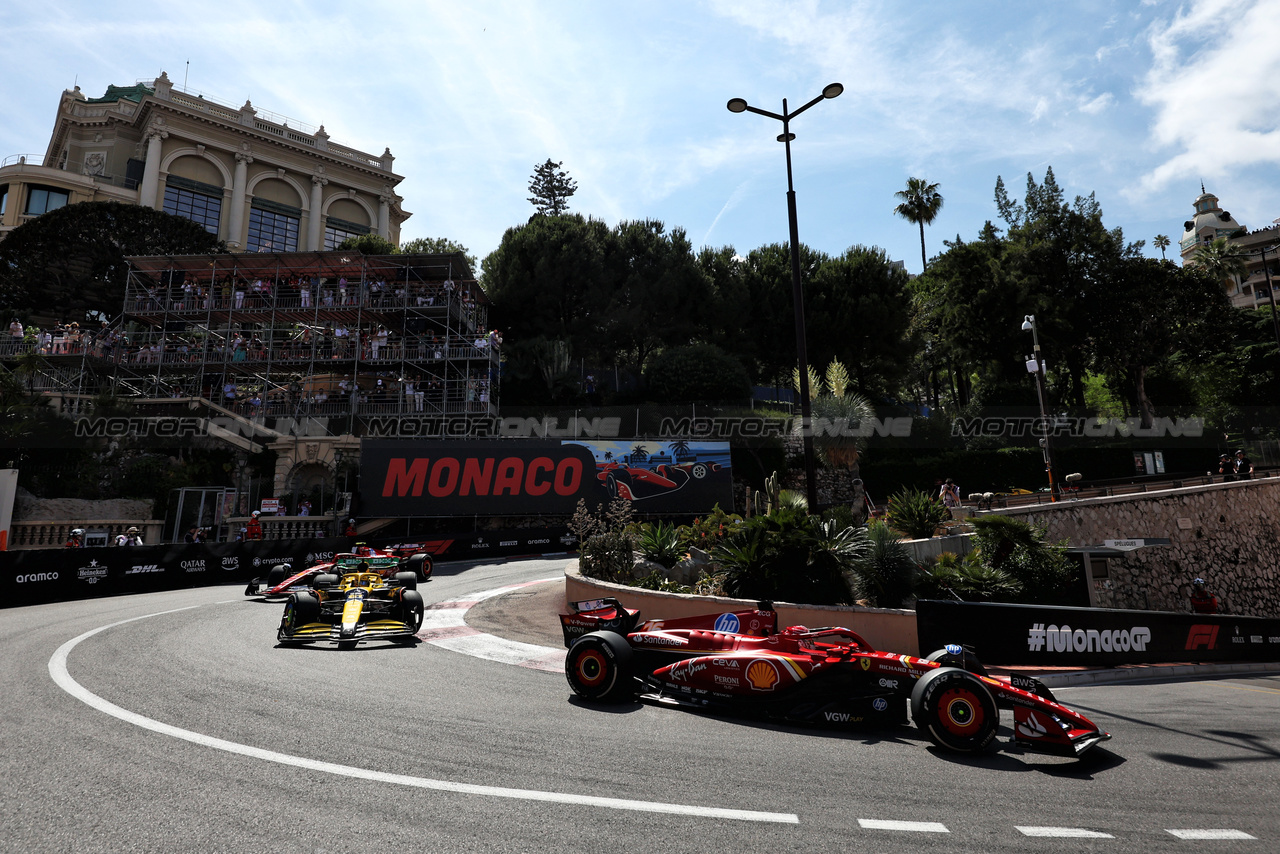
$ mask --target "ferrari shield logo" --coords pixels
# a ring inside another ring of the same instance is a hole
[[[863,670],[869,670],[871,665],[870,659],[866,658],[862,658],[860,661],[860,665]]]

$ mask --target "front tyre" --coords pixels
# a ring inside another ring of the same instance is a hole
[[[962,646],[953,644],[946,648],[939,649],[928,655],[926,660],[938,663],[946,667],[953,667],[965,670],[980,676],[990,675],[975,654]]]
[[[930,738],[937,746],[960,753],[978,753],[987,750],[996,735],[999,722],[997,707],[991,693],[978,677],[966,671],[943,666],[921,677],[913,688],[911,699],[912,719]]]
[[[635,687],[631,672],[632,650],[624,637],[614,632],[599,631],[584,635],[575,641],[566,655],[565,669],[567,680],[576,694],[586,700],[603,703],[623,702],[634,697]]]
[[[415,634],[419,631],[423,622],[425,609],[424,601],[420,593],[415,590],[405,590],[401,602],[401,612],[402,620],[411,627]]]

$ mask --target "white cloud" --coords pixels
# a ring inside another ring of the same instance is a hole
[[[1112,93],[1107,92],[1080,104],[1079,109],[1082,112],[1091,115],[1100,114],[1115,104],[1115,97]]]
[[[1178,178],[1225,176],[1251,166],[1280,164],[1280,115],[1274,110],[1280,94],[1280,5],[1273,2],[1240,3],[1221,0],[1202,0],[1179,11],[1173,19],[1153,26],[1148,37],[1155,60],[1135,95],[1156,110],[1150,137],[1161,150],[1172,152],[1142,177],[1141,190],[1151,192]]]

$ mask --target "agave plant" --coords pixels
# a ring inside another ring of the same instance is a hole
[[[917,489],[903,489],[889,498],[887,512],[888,521],[891,526],[911,538],[919,539],[932,537],[936,529],[948,516],[948,511],[941,502],[929,494]]]
[[[905,599],[913,593],[917,566],[908,549],[887,524],[876,522],[866,528],[869,547],[864,558],[855,565],[854,570],[861,592],[875,607],[900,608]]]
[[[638,542],[638,550],[646,559],[657,563],[668,569],[673,568],[683,555],[676,525],[659,522],[642,526]]]

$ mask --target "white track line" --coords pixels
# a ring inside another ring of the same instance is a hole
[[[482,601],[535,585],[560,580],[563,576],[549,578],[483,591],[465,599],[446,601],[428,607],[418,637],[428,643],[455,652],[501,663],[516,665],[549,672],[564,672],[564,655],[563,650],[504,639],[481,632],[467,625],[464,617],[468,610]]]
[[[944,824],[936,822],[902,821],[892,820],[858,819],[859,825],[864,829],[891,830],[900,831],[946,833],[950,832]]]
[[[1165,832],[1183,840],[1252,840],[1257,838],[1242,831],[1231,829],[1170,829]]]
[[[1062,838],[1115,838],[1111,834],[1079,828],[1030,826],[1015,826],[1018,831],[1029,837]]]
[[[97,710],[139,727],[196,744],[252,758],[294,767],[353,778],[446,792],[654,813],[663,813],[698,817],[763,822],[798,824],[798,816],[793,814],[705,807],[478,785],[393,774],[314,760],[249,746],[201,734],[159,722],[122,708],[87,690],[72,678],[67,669],[67,657],[79,643],[103,631],[136,621],[190,609],[182,608],[145,615],[108,624],[79,635],[60,646],[47,665],[52,680],[66,692]]]

